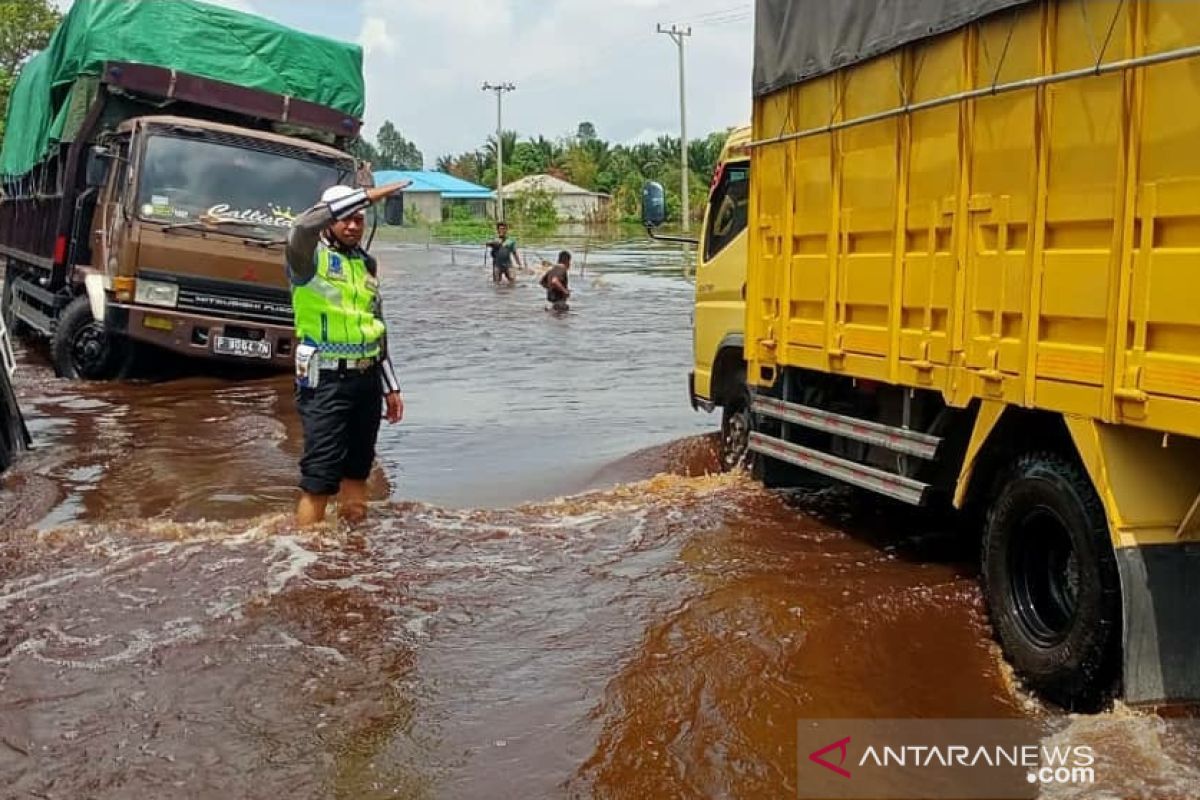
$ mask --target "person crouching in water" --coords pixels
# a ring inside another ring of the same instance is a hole
[[[291,284],[296,333],[296,397],[304,435],[304,450],[300,465],[300,497],[296,517],[301,527],[323,522],[329,497],[340,496],[339,515],[353,523],[366,515],[366,480],[373,463],[382,407],[390,424],[401,421],[404,409],[400,388],[388,356],[376,261],[361,246],[365,208],[405,188],[408,180],[366,190],[334,185],[323,193],[318,204],[296,217],[287,239],[286,265]]]
[[[546,298],[553,311],[564,312],[570,310],[567,301],[570,296],[568,273],[572,255],[566,250],[559,252],[558,262],[543,275],[540,282],[547,292]]]

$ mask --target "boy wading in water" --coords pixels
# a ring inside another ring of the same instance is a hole
[[[568,300],[570,296],[568,273],[572,255],[566,250],[559,252],[558,262],[543,275],[540,282],[547,292],[546,298],[552,309],[557,312],[564,312],[569,310]]]
[[[507,224],[499,221],[496,226],[497,238],[484,245],[489,249],[493,268],[493,281],[500,284],[503,278],[507,278],[510,284],[516,282],[511,269],[514,262],[518,267],[522,266],[515,239],[509,237]]]

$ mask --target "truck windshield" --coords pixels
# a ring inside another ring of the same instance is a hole
[[[323,190],[346,179],[348,170],[337,165],[239,145],[156,134],[149,139],[142,164],[137,204],[141,218],[161,223],[210,225],[234,232],[235,225],[237,235],[276,240],[284,235],[294,216],[316,203]]]

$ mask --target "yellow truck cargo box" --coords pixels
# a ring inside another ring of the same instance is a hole
[[[1070,708],[1095,708],[1119,692],[1132,702],[1200,701],[1200,273],[1200,3],[1171,0],[757,0],[743,357],[750,411],[746,437],[754,471],[767,485],[789,485],[814,472],[914,505],[953,504],[981,538],[983,587],[996,635],[1021,676],[1043,695]]]
[[[956,407],[978,397],[1180,434],[1200,436],[1200,77],[1200,4],[1174,0],[1023,3],[946,34],[914,42],[879,57],[758,96],[754,108],[747,339],[753,381],[783,364],[938,390]]]

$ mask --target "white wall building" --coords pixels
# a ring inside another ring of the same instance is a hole
[[[606,214],[608,205],[611,200],[610,195],[590,191],[553,176],[545,174],[539,174],[525,177],[505,185],[501,192],[506,202],[524,193],[537,192],[545,192],[551,195],[559,219],[565,221],[586,221]]]

